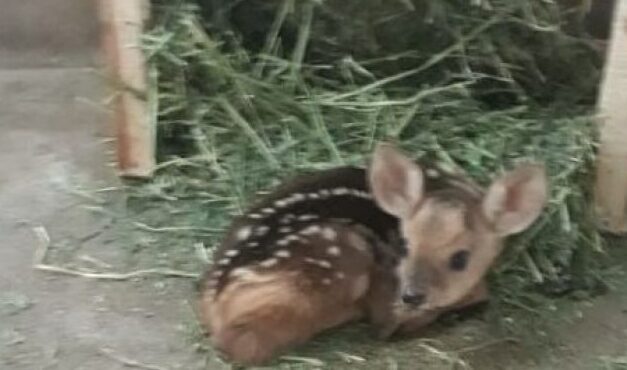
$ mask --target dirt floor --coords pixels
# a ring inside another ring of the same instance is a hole
[[[0,369],[75,369],[110,370],[131,368],[150,369],[220,369],[229,367],[218,359],[198,336],[190,304],[193,296],[193,279],[153,277],[108,281],[38,271],[32,268],[35,251],[46,244],[46,236],[51,239],[45,262],[83,271],[114,273],[152,267],[169,267],[198,273],[199,264],[187,239],[165,251],[159,243],[163,230],[152,230],[136,222],[127,211],[127,199],[109,163],[107,138],[104,84],[97,70],[86,68],[4,70],[0,72],[0,205],[0,235],[4,236],[0,249]],[[510,316],[493,308],[473,314],[465,320],[450,320],[430,330],[425,338],[383,344],[369,339],[367,331],[358,326],[345,327],[339,334],[325,335],[278,364],[280,368],[366,368],[375,369],[627,369],[627,278],[622,272],[627,263],[627,243],[618,242],[615,272],[610,293],[587,302],[556,301],[541,307],[528,307],[526,313]],[[177,263],[185,259],[196,262]]]

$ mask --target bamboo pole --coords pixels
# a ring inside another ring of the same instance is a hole
[[[620,233],[627,232],[627,0],[617,1],[613,20],[611,38],[609,45],[607,62],[604,77],[601,86],[599,105],[601,140],[598,158],[595,196],[597,214],[602,228],[610,232]]]
[[[145,0],[100,0],[101,17],[103,22],[104,51],[107,57],[109,69],[115,83],[116,90],[113,116],[117,140],[117,158],[120,175],[127,177],[146,178],[152,176],[156,165],[155,152],[155,128],[152,121],[147,96],[147,74],[144,57],[140,47],[141,37],[144,25],[149,13],[148,8],[149,2]]]

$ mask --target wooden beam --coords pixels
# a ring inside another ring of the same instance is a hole
[[[155,127],[150,113],[147,95],[147,75],[144,56],[140,48],[141,38],[145,22],[149,15],[149,2],[145,0],[100,0],[101,17],[103,24],[103,37],[104,49],[108,62],[109,69],[115,83],[116,92],[114,102],[114,113],[113,117],[116,130],[118,167],[122,176],[144,178],[152,176],[156,165],[155,152]]]
[[[599,106],[601,137],[601,144],[598,157],[596,189],[595,193],[597,214],[602,228],[608,231],[618,233],[627,232],[627,1],[622,0],[617,2],[613,19],[611,38],[609,46],[605,72],[601,87]]]

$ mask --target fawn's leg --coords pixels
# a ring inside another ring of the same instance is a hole
[[[229,286],[210,307],[208,315],[214,344],[229,360],[245,365],[258,365],[270,360],[281,352],[305,342],[317,334],[327,329],[358,318],[362,315],[362,308],[359,302],[368,284],[368,280],[351,279],[347,277],[336,284],[334,289],[312,285],[299,274],[289,275],[279,272],[272,275],[277,277],[263,282]],[[360,296],[353,298],[350,293],[360,286],[364,286]]]
[[[383,268],[375,267],[371,275],[371,284],[365,299],[366,313],[368,319],[370,323],[374,328],[376,337],[383,339],[389,337],[391,333],[395,331],[398,325],[398,321],[394,309],[397,303],[397,280],[394,274]]]

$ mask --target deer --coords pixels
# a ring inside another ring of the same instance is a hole
[[[214,254],[214,259],[199,281],[197,305],[199,320],[216,349],[229,360],[244,365],[260,365],[330,329],[359,320],[368,320],[380,338],[416,333],[444,313],[487,301],[490,297],[485,277],[503,249],[507,237],[525,230],[539,217],[545,205],[548,191],[546,171],[542,164],[524,163],[498,177],[484,190],[466,176],[450,173],[439,168],[416,162],[391,143],[377,144],[368,167],[343,166],[297,176],[285,182],[254,204],[242,215],[234,219]]]

